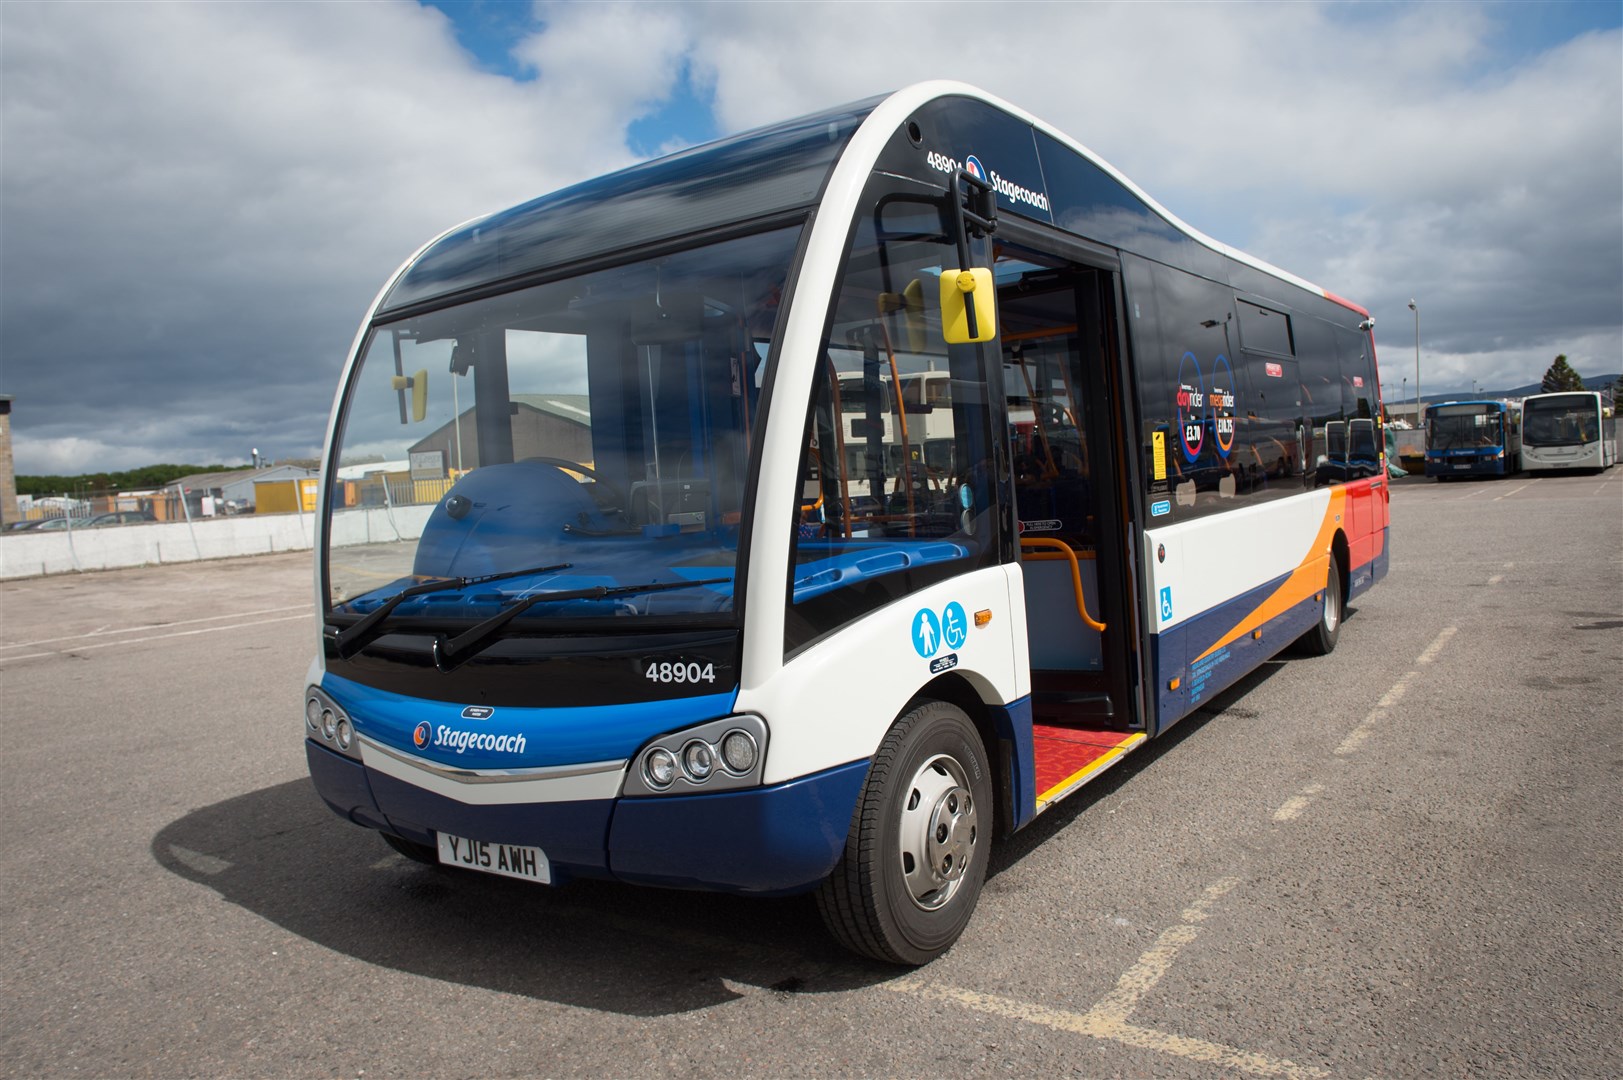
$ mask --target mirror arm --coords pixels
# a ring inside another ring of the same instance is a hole
[[[996,200],[989,183],[959,168],[950,178],[949,187],[955,240],[959,261],[959,271],[966,271],[971,267],[969,244],[971,233],[976,239],[990,234],[996,230]],[[978,320],[972,298],[965,310],[967,328],[971,339],[979,337]]]

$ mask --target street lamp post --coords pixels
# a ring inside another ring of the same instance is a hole
[[[1411,298],[1408,304],[1409,309],[1414,312],[1415,332],[1416,377],[1415,422],[1418,429],[1421,425],[1422,420],[1421,411],[1422,405],[1420,363],[1419,310],[1415,299]]]
[[[1402,381],[1402,396],[1401,400],[1403,404],[1407,404],[1407,377],[1405,376]]]

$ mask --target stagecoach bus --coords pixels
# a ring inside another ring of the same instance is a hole
[[[1522,450],[1521,407],[1514,403],[1498,400],[1470,400],[1439,403],[1426,407],[1425,475],[1441,479],[1468,476],[1508,476],[1520,471]]]
[[[1597,391],[1550,393],[1530,396],[1523,401],[1523,460],[1529,472],[1587,469],[1599,472],[1611,467],[1617,460],[1616,422]]]
[[[367,311],[339,386],[327,439],[316,573],[322,632],[304,700],[309,773],[329,807],[414,860],[555,885],[579,877],[770,896],[814,891],[832,934],[851,949],[896,963],[923,964],[953,945],[973,912],[993,846],[1292,643],[1320,655],[1335,648],[1345,605],[1386,573],[1388,517],[1374,351],[1365,309],[1193,231],[1069,136],[972,87],[940,81],[725,139],[565,189],[445,232],[406,261]]]

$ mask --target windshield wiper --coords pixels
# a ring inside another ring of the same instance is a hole
[[[384,620],[404,601],[416,596],[453,589],[461,589],[498,580],[557,571],[571,568],[573,564],[565,563],[474,577],[458,577],[442,579],[411,586],[395,594],[360,620],[340,632],[329,626],[326,632],[326,639],[334,645],[339,658],[348,659],[385,632]]]
[[[517,601],[497,614],[479,623],[455,638],[447,639],[442,635],[435,635],[432,654],[439,671],[450,672],[500,637],[502,629],[515,618],[537,604],[581,599],[596,600],[616,596],[655,592],[731,583],[733,578],[719,578],[618,586],[601,586],[557,592],[533,594]]]

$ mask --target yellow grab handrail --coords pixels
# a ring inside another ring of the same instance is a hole
[[[1029,538],[1021,537],[1020,544],[1022,549],[1048,549],[1062,552],[1070,567],[1078,612],[1086,625],[1093,629],[1102,633],[1106,630],[1106,625],[1092,617],[1086,608],[1078,561],[1074,550],[1067,544],[1057,539],[1045,538]]]

